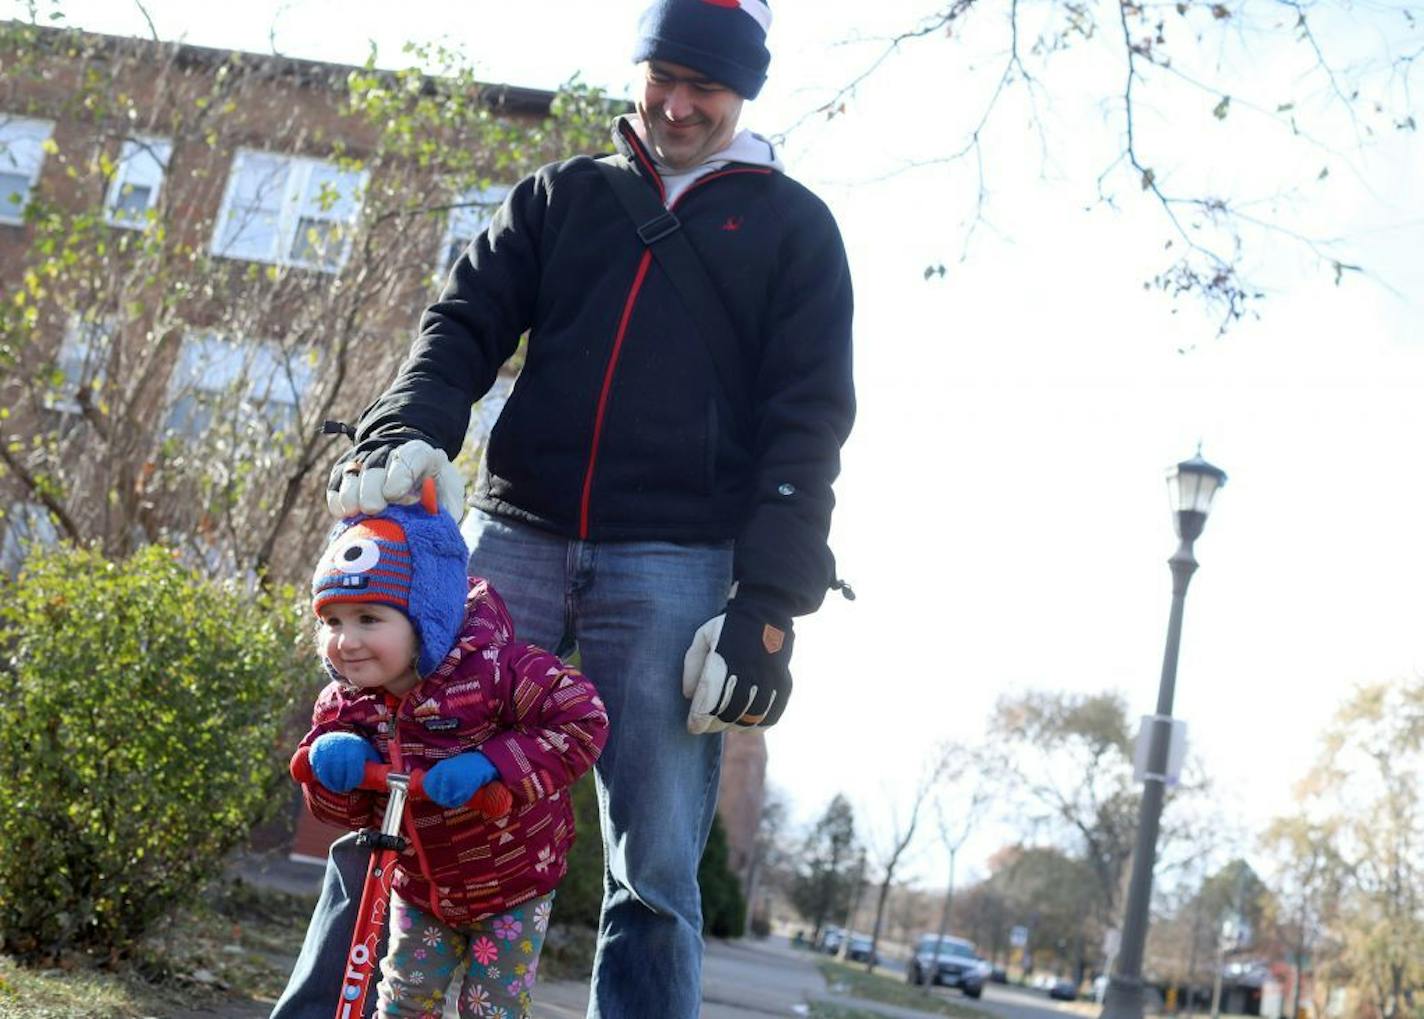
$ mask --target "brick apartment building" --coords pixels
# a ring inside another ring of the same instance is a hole
[[[67,537],[96,542],[115,555],[154,539],[179,543],[206,562],[302,582],[327,521],[318,499],[330,448],[301,445],[323,418],[353,416],[384,382],[407,347],[417,316],[462,248],[482,229],[510,183],[569,145],[571,136],[548,126],[554,92],[346,66],[0,22],[0,403],[9,413],[0,422],[0,570],[16,570],[26,541]],[[760,732],[729,737],[720,800],[736,870],[747,876],[762,799],[766,749]],[[248,484],[206,503],[193,497],[195,461],[221,456],[247,471]],[[512,382],[511,373],[478,408],[467,449],[476,451]],[[303,823],[296,852],[318,856],[327,835]]]

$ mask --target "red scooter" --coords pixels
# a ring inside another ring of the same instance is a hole
[[[376,953],[388,912],[395,861],[407,844],[399,833],[408,796],[423,798],[424,771],[417,769],[408,774],[397,772],[384,762],[368,762],[359,788],[374,791],[388,791],[388,799],[380,830],[363,830],[358,835],[358,845],[371,848],[372,852],[347,961],[346,972],[334,1019],[361,1019],[378,964]],[[477,791],[468,806],[493,820],[507,815],[512,808],[513,798],[507,787],[496,780]],[[297,782],[309,783],[316,780],[308,758],[308,748],[302,747],[291,760],[290,773]]]

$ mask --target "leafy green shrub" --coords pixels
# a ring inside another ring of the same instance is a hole
[[[575,819],[576,840],[568,856],[569,870],[557,889],[552,917],[555,924],[597,927],[603,894],[604,864],[600,830],[600,822],[594,774],[591,769],[573,785],[570,792]]]
[[[35,553],[17,580],[0,582],[0,829],[7,837],[0,859],[0,949],[34,962],[75,950],[121,958],[151,927],[215,875],[223,858],[286,795],[284,721],[316,685],[310,657],[299,653],[303,626],[290,590],[269,598],[222,586],[179,565],[170,551],[150,546],[119,564],[94,552],[64,547]]]
[[[714,817],[712,828],[699,865],[698,878],[701,891],[704,933],[721,938],[741,937],[745,931],[745,916],[746,910],[739,879],[730,869],[729,849],[725,829],[719,815]]]

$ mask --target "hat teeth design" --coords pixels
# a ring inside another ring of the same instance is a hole
[[[319,614],[325,606],[335,601],[346,600],[385,603],[407,613],[413,572],[410,548],[404,529],[395,521],[385,518],[371,518],[355,523],[349,531],[335,539],[323,559],[313,583],[314,607]]]

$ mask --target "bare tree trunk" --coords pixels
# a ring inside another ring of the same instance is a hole
[[[853,929],[854,919],[858,911],[863,888],[866,857],[863,848],[859,855],[856,873],[855,884],[843,927],[842,939],[837,952],[837,957],[843,961],[847,960],[851,933]]]

